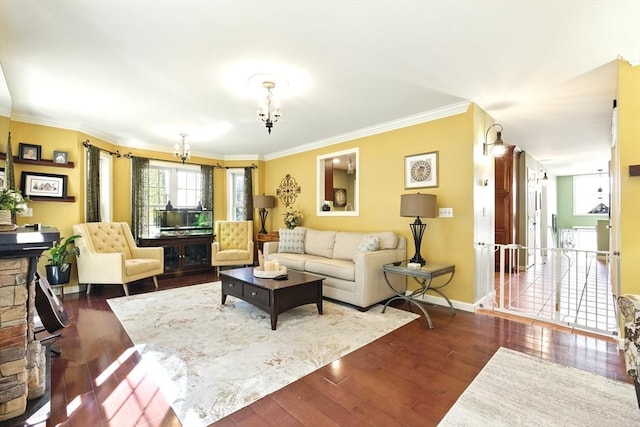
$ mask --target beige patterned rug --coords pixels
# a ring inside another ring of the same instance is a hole
[[[465,391],[438,426],[598,426],[640,426],[640,412],[633,385],[570,367],[561,365],[501,347]]]
[[[163,393],[184,425],[192,427],[209,424],[263,397],[417,318],[415,314],[391,308],[382,315],[380,306],[373,307],[367,312],[360,312],[354,308],[323,301],[323,315],[318,315],[315,303],[293,309],[279,316],[276,331],[271,331],[269,314],[235,298],[229,296],[225,305],[221,305],[220,282],[211,283],[111,299],[107,301],[143,358],[143,363],[151,370]]]

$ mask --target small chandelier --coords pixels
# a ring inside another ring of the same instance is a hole
[[[270,134],[273,126],[281,116],[279,105],[274,102],[272,90],[275,88],[275,83],[271,81],[264,81],[262,85],[266,90],[266,96],[257,113],[260,121],[264,122],[269,134]]]
[[[186,134],[179,134],[182,138],[181,143],[175,143],[174,149],[173,156],[178,159],[184,164],[186,160],[190,158],[190,147],[185,141]]]

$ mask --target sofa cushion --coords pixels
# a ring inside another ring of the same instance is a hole
[[[365,234],[357,232],[336,232],[335,243],[333,251],[333,258],[352,261],[356,250]]]
[[[273,253],[268,256],[268,261],[276,261],[281,265],[279,266],[284,266],[290,269],[301,271],[305,271],[306,263],[310,260],[319,259],[323,259],[325,258],[310,255],[306,254],[282,253]]]
[[[303,227],[297,227],[293,229],[279,229],[279,237],[278,252],[289,253],[304,254],[305,233],[306,229]]]
[[[379,249],[381,250],[392,249],[396,249],[398,245],[398,237],[396,233],[391,231],[386,232],[382,232],[372,233],[369,234],[377,236],[380,238],[380,245]]]
[[[305,264],[305,271],[323,276],[329,276],[349,281],[355,281],[355,264],[351,261],[326,258],[316,258],[314,259],[309,259]]]
[[[311,229],[306,229],[304,248],[304,253],[329,258],[333,257],[333,250],[335,242],[336,231],[323,231]]]
[[[380,240],[379,236],[373,235],[367,235],[362,238],[360,243],[354,252],[354,259],[357,254],[367,252],[371,252],[376,251],[380,249]]]

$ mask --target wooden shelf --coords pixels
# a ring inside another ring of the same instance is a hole
[[[48,159],[33,160],[19,159],[19,157],[13,156],[13,163],[24,164],[29,164],[33,165],[54,167],[69,168],[74,168],[74,162],[60,163],[56,163],[52,160]],[[0,160],[6,160],[6,153],[0,153]]]
[[[29,196],[30,201],[37,201],[58,202],[75,202],[75,197],[73,196],[68,196],[64,198],[51,197],[35,196]]]

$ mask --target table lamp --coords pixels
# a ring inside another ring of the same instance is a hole
[[[261,230],[257,233],[262,234],[266,234],[265,224],[266,218],[268,214],[267,208],[272,208],[275,204],[275,196],[269,196],[262,194],[264,195],[255,195],[253,201],[254,207],[259,209],[260,216],[261,222]]]
[[[415,217],[415,221],[410,226],[414,241],[415,253],[413,257],[409,262],[424,265],[426,262],[420,253],[421,243],[423,235],[427,225],[421,222],[420,217],[429,218],[436,218],[436,195],[416,193],[417,194],[407,194],[401,195],[401,200],[400,215],[404,217]]]

